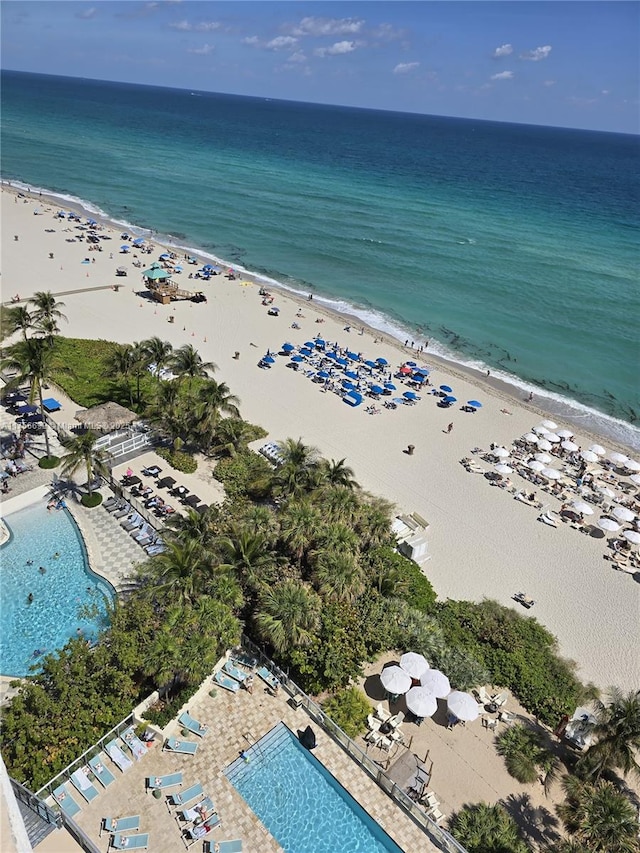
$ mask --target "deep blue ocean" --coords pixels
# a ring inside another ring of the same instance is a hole
[[[595,416],[592,410],[637,426],[640,422],[638,366],[640,178],[638,137],[625,135],[366,110],[12,72],[2,72],[2,178],[53,192],[130,227],[153,230],[181,246],[194,248],[302,292],[312,291],[329,305],[354,314],[401,339],[430,340],[430,349],[468,365],[486,366],[518,385],[582,404],[575,416],[629,441],[624,425]]]

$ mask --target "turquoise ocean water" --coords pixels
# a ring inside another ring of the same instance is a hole
[[[638,137],[623,135],[364,110],[9,72],[2,72],[2,179],[55,193],[134,229],[151,229],[180,246],[193,248],[301,292],[312,291],[329,306],[348,312],[401,339],[430,340],[430,349],[467,365],[491,367],[492,373],[572,408],[573,421],[637,446],[639,418],[638,363],[640,179]]]

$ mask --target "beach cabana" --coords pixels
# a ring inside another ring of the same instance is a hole
[[[352,390],[347,393],[343,398],[344,402],[353,407],[356,407],[361,404],[363,398],[361,394],[357,392]]]
[[[86,428],[98,433],[108,433],[129,425],[138,419],[139,415],[114,402],[107,402],[87,409],[77,411],[74,418]]]

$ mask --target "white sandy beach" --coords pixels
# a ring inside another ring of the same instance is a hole
[[[372,358],[383,356],[395,367],[411,355],[390,340],[373,345],[374,332],[344,331],[345,320],[322,311],[315,303],[302,303],[299,332],[291,328],[301,304],[285,293],[274,293],[280,316],[268,316],[255,284],[247,286],[218,275],[208,282],[188,281],[189,266],[175,279],[181,287],[206,292],[208,303],[177,302],[164,307],[137,295],[144,290],[139,270],[132,267],[134,253],[119,255],[121,228],[114,228],[101,253],[89,251],[85,242],[66,242],[75,235],[75,223],[55,219],[58,203],[41,198],[24,200],[6,188],[2,192],[2,274],[4,303],[17,293],[24,300],[37,290],[51,290],[65,305],[63,335],[130,342],[158,335],[177,347],[189,342],[219,367],[215,377],[225,381],[240,398],[242,415],[267,429],[272,440],[298,436],[330,458],[347,458],[363,488],[394,501],[401,511],[415,511],[428,520],[431,559],[424,568],[440,597],[480,599],[486,596],[517,608],[510,596],[524,590],[537,602],[531,613],[559,637],[561,652],[578,663],[580,676],[605,689],[612,684],[628,690],[640,687],[640,576],[617,571],[606,559],[607,539],[595,540],[561,524],[556,530],[537,521],[539,512],[489,484],[482,476],[469,474],[458,462],[476,446],[488,449],[491,442],[509,445],[544,418],[544,413],[425,353],[414,360],[432,367],[432,384],[451,384],[459,402],[478,398],[485,406],[475,414],[439,409],[429,395],[413,406],[367,415],[362,406],[354,410],[286,366],[280,357],[270,371],[256,368],[267,349],[277,352],[285,340],[297,345],[319,334]],[[558,423],[575,431],[577,443],[586,448],[595,439],[581,434],[577,425]],[[547,507],[558,511],[560,504],[554,497],[538,492]],[[140,256],[144,268],[159,256],[155,253]],[[127,266],[127,278],[114,277],[118,266]],[[413,457],[402,452],[408,444],[416,445]],[[524,488],[529,484],[512,474],[513,483]],[[451,420],[455,424],[451,435],[443,431]],[[118,293],[111,288],[116,283],[123,285]],[[95,259],[95,263],[82,264],[83,258]]]

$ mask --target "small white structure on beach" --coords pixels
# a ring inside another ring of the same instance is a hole
[[[593,741],[593,729],[597,723],[597,719],[589,709],[585,707],[578,707],[567,724],[564,735],[571,744],[580,749],[586,749]]]
[[[392,530],[397,540],[397,547],[399,552],[419,565],[427,562],[430,558],[428,551],[428,542],[426,536],[426,531],[429,526],[428,522],[415,513],[397,516],[392,523]]]

